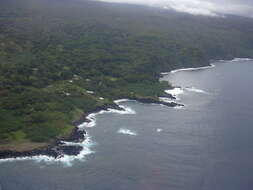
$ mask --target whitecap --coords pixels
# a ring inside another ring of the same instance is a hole
[[[192,92],[205,94],[209,94],[209,93],[203,90],[193,87],[186,87],[185,89],[188,91]]]
[[[137,134],[137,133],[128,129],[120,128],[117,132],[117,133],[122,134],[134,136],[138,135]]]
[[[163,129],[159,128],[155,130],[159,133],[163,131]]]

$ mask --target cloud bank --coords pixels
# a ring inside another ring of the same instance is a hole
[[[253,0],[98,0],[101,1],[108,2],[123,3],[138,4],[151,6],[160,7],[166,9],[172,9],[181,12],[189,13],[195,15],[217,16],[227,14],[232,14],[236,15],[249,17],[253,17]]]

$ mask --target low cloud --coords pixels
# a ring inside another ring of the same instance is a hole
[[[227,14],[231,14],[250,17],[253,17],[253,0],[98,0],[101,1],[110,2],[121,3],[140,4],[145,5],[159,7],[167,9],[171,9],[175,10],[179,12],[184,12],[189,13],[194,15],[198,15],[217,16]]]

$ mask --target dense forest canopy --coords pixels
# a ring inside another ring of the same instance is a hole
[[[114,99],[125,97],[131,98],[144,97],[156,99],[163,94],[164,89],[169,87],[168,84],[159,82],[159,73],[182,67],[194,67],[208,65],[210,59],[231,59],[235,57],[253,57],[253,19],[229,15],[223,18],[196,16],[161,9],[135,5],[117,4],[80,0],[9,0],[0,2],[0,144],[1,149],[16,143],[20,144],[29,142],[40,143],[49,142],[56,137],[61,137],[69,134],[74,127],[72,122],[77,119],[83,114],[93,110],[97,107],[113,103]]]

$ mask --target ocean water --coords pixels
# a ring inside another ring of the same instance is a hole
[[[59,162],[26,160],[20,161],[0,162],[0,190],[143,190],[253,190],[253,89],[251,85],[253,80],[253,61],[240,59],[233,61],[215,62],[216,67],[199,70],[185,70],[168,74],[164,76],[163,80],[168,80],[175,85],[182,87],[176,101],[186,105],[182,108],[171,108],[159,105],[143,104],[132,101],[119,103],[128,108],[128,112],[112,112],[100,114],[93,118],[95,122],[87,129],[90,139],[87,149],[89,153],[82,159],[71,160],[71,162],[63,161]]]

